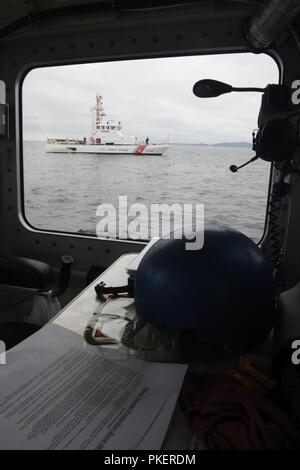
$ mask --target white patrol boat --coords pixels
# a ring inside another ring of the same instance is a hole
[[[94,113],[92,136],[88,139],[50,138],[47,139],[46,152],[51,153],[84,153],[107,154],[124,154],[147,155],[163,155],[168,148],[168,145],[153,144],[149,144],[149,138],[147,137],[144,143],[138,143],[135,136],[124,135],[121,131],[122,127],[121,122],[108,121],[104,121],[105,114],[103,104],[103,99],[101,95],[96,94],[96,106],[90,110]]]

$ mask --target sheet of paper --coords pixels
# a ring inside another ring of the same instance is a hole
[[[170,423],[173,416],[174,409],[175,409],[178,398],[178,391],[181,389],[182,379],[178,381],[178,386],[175,386],[175,391],[171,394],[167,400],[165,405],[160,412],[157,418],[147,433],[136,448],[136,450],[147,450],[160,449],[164,441]]]
[[[0,367],[0,449],[7,449],[142,449],[147,448],[158,449],[163,439],[186,371],[185,365],[148,363],[135,360],[116,362],[110,361],[99,354],[86,349],[82,337],[56,324],[47,326],[12,350],[7,353],[7,364]]]

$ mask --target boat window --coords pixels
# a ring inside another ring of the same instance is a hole
[[[36,229],[96,235],[113,238],[147,239],[165,228],[169,219],[172,228],[195,222],[196,205],[204,204],[205,222],[220,222],[242,231],[256,241],[260,240],[264,229],[270,164],[258,160],[236,174],[229,171],[230,164],[241,165],[252,157],[251,134],[256,127],[261,98],[259,93],[232,93],[209,99],[199,99],[193,93],[193,86],[199,79],[212,78],[239,87],[263,87],[270,83],[278,83],[279,75],[277,66],[271,57],[263,54],[239,54],[144,59],[36,68],[29,72],[23,83],[22,94],[23,125],[22,134],[24,218]],[[114,208],[114,221],[108,217],[104,227],[104,208]],[[117,127],[105,124],[110,119],[117,124],[118,133],[110,132]],[[154,220],[150,218],[153,206],[160,215]],[[128,228],[131,222],[137,232]]]

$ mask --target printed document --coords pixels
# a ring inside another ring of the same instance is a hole
[[[182,384],[186,370],[186,365],[153,363],[149,363],[133,359],[116,362],[108,359],[99,352],[87,349],[81,336],[58,325],[51,324],[44,327],[38,332],[7,353],[6,365],[0,365],[0,449],[105,449],[109,450],[158,449],[161,445],[169,424]]]

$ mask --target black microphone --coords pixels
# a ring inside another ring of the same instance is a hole
[[[203,79],[195,83],[193,87],[193,91],[194,95],[200,98],[208,98],[217,97],[224,94],[234,92],[263,92],[266,90],[262,88],[252,87],[234,87],[228,84],[215,80],[207,79]]]
[[[231,165],[229,169],[230,169],[231,172],[235,173],[241,169],[242,168],[257,160],[259,157],[256,155],[247,162],[244,164],[240,166],[239,167],[235,165]]]

